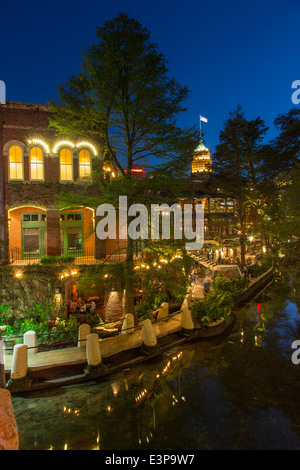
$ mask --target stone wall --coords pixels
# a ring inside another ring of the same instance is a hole
[[[273,267],[253,281],[245,292],[240,296],[239,297],[238,301],[238,305],[240,305],[251,300],[265,287],[272,281],[273,277]]]
[[[18,434],[17,427],[14,415],[10,392],[5,389],[0,389],[0,450],[19,450],[19,438]]]

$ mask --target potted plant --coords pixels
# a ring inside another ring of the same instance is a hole
[[[202,300],[197,300],[195,301],[194,301],[191,308],[191,312],[192,318],[195,324],[201,325],[210,322],[210,318],[207,314],[207,309],[206,302]]]

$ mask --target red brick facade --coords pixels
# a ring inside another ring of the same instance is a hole
[[[83,148],[89,152],[91,165],[99,165],[103,167],[101,148],[97,142],[86,142],[86,138],[63,139],[55,134],[54,130],[49,128],[49,108],[45,105],[8,102],[4,105],[0,105],[0,264],[9,261],[11,248],[22,253],[23,247],[22,230],[27,230],[30,236],[30,227],[34,227],[34,223],[26,225],[24,214],[46,214],[42,219],[39,215],[40,226],[40,243],[43,247],[43,254],[62,254],[63,243],[62,239],[63,235],[61,210],[57,208],[57,196],[68,193],[87,195],[96,195],[98,190],[91,180],[88,185],[82,183],[79,178],[79,153]],[[97,258],[105,256],[105,243],[95,238],[95,231],[94,208],[86,208],[82,207],[77,210],[81,215],[83,238],[80,246],[84,247],[83,257],[86,252]],[[30,153],[33,146],[41,149],[43,157],[41,167],[43,176],[41,180],[34,180],[31,174]],[[60,152],[61,148],[66,148],[71,156],[68,174],[72,176],[69,181],[62,181],[62,167],[60,159]],[[19,179],[14,178],[13,167],[14,163],[10,163],[11,157],[11,148],[21,149],[22,160],[18,168],[22,168],[22,173],[17,174]],[[69,238],[76,237],[76,224],[71,221],[69,229],[65,222],[65,229],[69,231]]]

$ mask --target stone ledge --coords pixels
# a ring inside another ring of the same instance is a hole
[[[230,314],[230,321],[227,321],[223,318],[214,322],[212,322],[206,326],[204,327],[195,326],[195,336],[201,338],[207,338],[217,336],[225,332],[228,328],[232,326],[235,320],[234,314]]]
[[[19,438],[12,405],[11,396],[10,392],[5,389],[0,389],[0,450],[19,450]]]

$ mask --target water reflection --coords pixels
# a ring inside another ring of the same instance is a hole
[[[157,449],[171,450],[178,449],[300,449],[300,408],[299,401],[300,367],[291,362],[291,344],[296,339],[300,339],[300,325],[297,304],[286,297],[274,296],[274,289],[269,290],[261,298],[236,313],[236,324],[229,337],[212,341],[191,343],[180,349],[175,348],[161,358],[121,372],[112,376],[105,382],[96,381],[75,386],[13,398],[14,409],[20,434],[20,448],[25,449],[101,449],[106,450]]]

